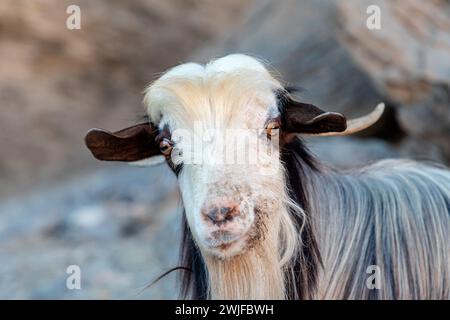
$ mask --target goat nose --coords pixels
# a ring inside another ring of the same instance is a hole
[[[228,205],[230,206],[215,206],[207,208],[203,211],[204,215],[215,224],[222,224],[228,221],[231,221],[238,213],[237,207],[232,205]]]

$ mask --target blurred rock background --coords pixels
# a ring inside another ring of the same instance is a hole
[[[341,168],[361,165],[377,159],[404,156],[450,164],[450,2],[443,0],[377,0],[232,0],[224,1],[200,0],[63,1],[49,0],[2,0],[0,7],[0,298],[137,298],[176,298],[175,274],[171,275],[146,290],[141,290],[157,276],[176,264],[179,228],[178,195],[174,178],[164,165],[146,169],[99,163],[92,159],[83,144],[83,134],[91,127],[118,128],[134,123],[142,114],[142,89],[163,71],[176,64],[190,60],[202,62],[232,52],[248,53],[267,61],[288,84],[301,87],[300,97],[326,109],[345,113],[349,117],[359,116],[371,110],[380,100],[387,103],[388,111],[378,125],[354,137],[324,138],[309,141],[311,148],[326,162]],[[66,29],[66,7],[74,3],[81,7],[82,30]],[[66,289],[66,267],[79,264],[82,272],[82,290]],[[368,5],[377,4],[381,10],[381,30],[369,30],[366,25]]]

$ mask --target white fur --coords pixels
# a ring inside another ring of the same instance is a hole
[[[248,56],[235,54],[210,62],[205,66],[189,63],[172,68],[147,89],[144,100],[151,120],[159,125],[161,129],[167,124],[175,137],[177,150],[184,154],[173,159],[176,165],[183,163],[183,169],[179,177],[179,183],[188,221],[195,238],[201,246],[207,243],[207,238],[214,229],[206,223],[200,213],[202,206],[215,196],[226,196],[240,201],[244,212],[230,228],[240,235],[245,235],[249,230],[255,218],[253,212],[255,196],[264,197],[264,192],[258,187],[262,184],[272,188],[283,188],[283,173],[281,169],[267,170],[271,173],[261,178],[261,170],[280,163],[275,154],[257,164],[245,163],[232,165],[220,164],[224,154],[249,155],[257,153],[258,141],[253,141],[246,145],[241,145],[237,142],[230,141],[230,130],[247,130],[248,134],[256,136],[257,129],[262,130],[269,114],[276,110],[275,90],[281,88],[281,84],[271,76],[262,63]],[[208,160],[207,164],[191,164],[187,159],[196,158]],[[237,254],[239,250],[229,250],[225,252],[214,252],[224,257]],[[176,139],[178,132],[188,132],[191,138]],[[201,149],[197,148],[192,139],[202,142]],[[260,142],[266,139],[266,135],[261,135]],[[280,181],[278,185],[273,184],[273,180]],[[209,141],[204,141],[206,136],[210,136]]]

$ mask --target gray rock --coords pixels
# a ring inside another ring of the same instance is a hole
[[[118,166],[113,170],[107,170],[79,177],[73,181],[44,190],[0,204],[0,261],[0,276],[0,298],[73,299],[132,298],[136,299],[153,298],[176,298],[175,275],[170,275],[147,290],[141,290],[154,279],[177,263],[178,236],[176,211],[178,198],[173,175],[168,168],[161,166],[147,169]],[[81,290],[69,290],[66,286],[66,268],[71,265],[78,265],[81,270]]]
[[[450,18],[450,2],[441,0],[425,1],[415,0],[399,2],[385,0],[373,1],[366,0],[360,1],[351,0],[338,2],[337,9],[339,25],[339,39],[359,66],[370,78],[385,99],[396,104],[401,127],[409,137],[407,144],[410,140],[425,141],[428,146],[434,146],[441,150],[442,157],[434,159],[450,161]],[[381,9],[381,30],[370,30],[365,27],[366,17],[361,14],[370,4],[377,4]],[[410,156],[419,156],[413,148],[400,148],[404,150],[411,150]]]
[[[289,83],[305,89],[298,94],[301,99],[317,104],[327,110],[342,112],[349,118],[362,115],[370,111],[380,100],[388,104],[388,112],[376,126],[363,132],[365,136],[383,138],[404,155],[410,157],[421,157],[416,148],[406,147],[413,140],[426,142],[431,148],[441,150],[428,155],[432,160],[450,162],[450,25],[450,3],[443,0],[424,1],[354,0],[347,1],[331,0],[288,0],[282,2],[268,0],[256,2],[245,20],[235,27],[235,31],[193,55],[205,59],[233,52],[243,52],[259,57],[273,66]],[[381,30],[368,30],[366,23],[368,16],[366,12],[369,5],[379,5],[381,10]]]
[[[312,152],[322,161],[327,164],[337,168],[345,169],[361,167],[367,165],[368,163],[387,158],[399,158],[400,154],[394,148],[384,141],[375,139],[361,139],[353,137],[327,137],[326,139],[318,137],[319,138],[309,139],[309,146]]]

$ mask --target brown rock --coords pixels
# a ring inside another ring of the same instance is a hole
[[[96,165],[83,145],[83,136],[87,129],[99,126],[112,129],[134,123],[143,112],[141,104],[142,91],[157,73],[184,60],[191,51],[223,31],[239,17],[239,13],[247,6],[250,0],[234,0],[223,2],[203,0],[169,0],[93,1],[83,0],[77,2],[81,9],[81,30],[67,30],[66,25],[66,8],[73,2],[53,0],[25,1],[5,0],[0,2],[0,176],[0,196],[34,184],[65,177],[86,167]]]

